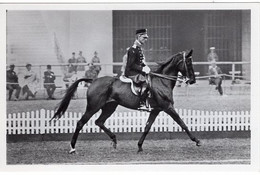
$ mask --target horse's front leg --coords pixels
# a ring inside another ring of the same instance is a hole
[[[180,125],[183,130],[185,130],[185,131],[189,137],[192,141],[196,142],[197,147],[198,146],[201,146],[201,143],[199,139],[198,139],[191,133],[186,125],[180,117],[178,113],[175,110],[173,106],[172,106],[166,110],[165,111],[167,114],[171,116],[174,120],[175,121]]]
[[[138,152],[142,152],[143,151],[142,146],[145,139],[147,135],[148,134],[152,124],[153,124],[156,118],[160,111],[161,110],[152,110],[149,116],[148,120],[146,124],[145,129],[138,143]]]

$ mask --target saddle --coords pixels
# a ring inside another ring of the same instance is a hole
[[[140,86],[136,86],[136,85],[133,81],[133,80],[129,78],[124,76],[125,75],[122,75],[119,77],[120,81],[121,81],[125,83],[130,83],[131,85],[131,89],[132,93],[138,96],[142,95],[141,94],[142,87]]]
[[[151,94],[148,87],[147,87],[143,89],[142,90],[142,86],[137,86],[136,83],[134,83],[132,79],[129,78],[124,76],[125,75],[122,75],[119,77],[120,81],[121,81],[125,83],[130,83],[131,85],[131,89],[132,93],[141,98],[140,104],[140,108],[139,106],[138,110],[145,111],[151,111],[152,108],[151,107],[149,103],[147,98],[151,98]],[[151,82],[150,77],[149,75],[147,81],[147,86],[150,86],[151,88]]]

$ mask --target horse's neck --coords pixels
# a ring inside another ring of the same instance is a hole
[[[176,77],[176,80],[171,80],[160,77],[154,76],[153,75],[152,79],[155,78],[155,79],[159,79],[159,81],[157,81],[161,83],[161,86],[165,86],[167,88],[173,89],[175,86],[178,74],[178,73],[173,72],[168,74],[166,74],[162,72],[161,74],[164,75]]]

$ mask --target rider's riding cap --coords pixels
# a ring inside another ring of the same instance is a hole
[[[144,35],[142,36],[148,38],[147,31],[147,29],[139,29],[137,30],[136,31],[136,35]]]

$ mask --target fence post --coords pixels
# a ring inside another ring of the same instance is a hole
[[[45,132],[45,117],[46,113],[45,109],[41,109],[40,112],[40,134],[44,134]]]
[[[236,81],[235,80],[235,63],[232,63],[232,82]]]

